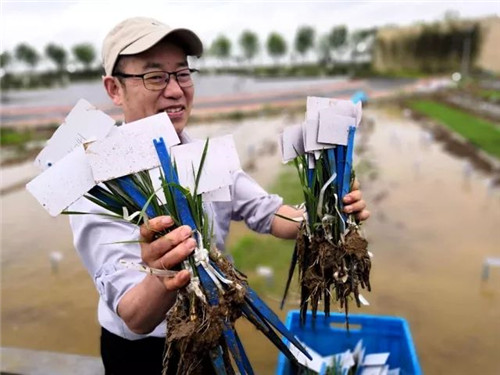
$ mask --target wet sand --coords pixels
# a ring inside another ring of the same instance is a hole
[[[471,169],[468,162],[443,152],[443,146],[430,141],[426,134],[411,121],[376,112],[374,116],[376,126],[369,139],[369,148],[365,156],[374,161],[378,170],[378,178],[372,181],[360,179],[374,218],[366,225],[366,234],[375,257],[373,261],[373,292],[368,296],[372,306],[363,310],[368,313],[403,316],[408,319],[424,373],[429,374],[467,374],[479,372],[483,374],[500,374],[500,362],[496,354],[499,348],[500,323],[500,269],[492,269],[489,282],[481,282],[481,265],[486,256],[500,256],[500,191],[491,189],[489,178]],[[375,197],[381,197],[384,192],[387,197],[376,203]]]
[[[374,129],[362,137],[368,137],[367,149],[358,159],[362,187],[373,215],[364,228],[374,254],[372,279],[373,293],[364,293],[372,305],[353,312],[402,316],[408,319],[424,373],[429,374],[493,374],[500,373],[500,362],[497,355],[500,330],[500,269],[492,269],[489,282],[481,282],[481,266],[485,256],[500,256],[500,191],[489,188],[488,177],[468,168],[464,161],[442,151],[442,146],[431,141],[419,126],[396,113],[369,109],[365,115],[375,119]],[[73,249],[66,217],[51,218],[24,189],[0,197],[2,208],[1,345],[80,354],[97,355],[99,330],[96,319],[97,295],[90,279]],[[248,163],[247,157],[260,148],[260,140],[269,137],[274,141],[278,129],[292,120],[283,117],[272,120],[245,120],[245,126],[236,127],[237,141],[243,166]],[[255,329],[245,324],[240,324],[243,340],[258,374],[274,373],[277,353]],[[258,163],[255,177],[265,185],[270,183],[279,160],[276,155]],[[227,133],[231,127],[222,124],[193,129],[192,134],[201,137],[209,133]],[[57,274],[51,271],[48,254],[57,250],[63,254]],[[361,161],[370,160],[373,164],[370,172],[361,173]],[[277,303],[271,302],[272,307],[277,309]]]

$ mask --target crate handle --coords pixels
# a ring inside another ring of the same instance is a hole
[[[330,328],[333,330],[339,331],[339,330],[343,331],[347,331],[345,323],[336,322],[332,322],[331,324],[330,322]],[[361,331],[362,329],[362,325],[360,324],[356,324],[350,323],[349,326],[349,330],[350,332],[354,332]]]

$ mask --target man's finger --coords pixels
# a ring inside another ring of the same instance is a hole
[[[160,232],[168,228],[174,224],[173,219],[169,216],[161,216],[148,220],[147,222],[140,226],[140,233],[141,239],[145,241],[145,242],[149,242],[153,241],[155,235]]]
[[[183,261],[193,252],[196,247],[196,241],[190,237],[173,248],[164,253],[161,257],[153,258],[143,257],[143,260],[147,261],[148,264],[154,268],[166,269],[170,269],[174,267]]]
[[[366,203],[364,200],[360,200],[353,203],[354,204],[347,205],[345,206],[343,211],[346,213],[355,213],[360,212],[366,208]]]
[[[158,238],[142,249],[146,257],[153,260],[162,257],[166,253],[180,244],[184,241],[188,240],[192,235],[192,229],[188,226],[181,226],[167,234]],[[194,239],[191,239],[192,242],[195,242]]]
[[[166,289],[170,291],[174,291],[186,286],[189,283],[190,279],[190,275],[189,271],[185,270],[181,270],[183,271],[178,272],[176,276],[172,278],[163,278],[163,282],[165,286]]]
[[[367,220],[370,216],[371,212],[365,209],[356,215],[356,219],[359,221],[363,221]]]
[[[361,200],[362,196],[362,192],[359,190],[354,190],[345,196],[343,199],[344,204],[348,204]]]
[[[351,191],[359,190],[360,188],[360,184],[358,179],[355,179],[353,183],[353,185]]]

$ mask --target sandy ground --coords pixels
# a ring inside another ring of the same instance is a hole
[[[404,316],[408,319],[423,369],[426,374],[500,373],[500,362],[497,355],[500,330],[500,269],[492,269],[490,280],[481,282],[481,266],[486,256],[500,256],[500,192],[490,187],[488,177],[470,168],[466,162],[446,153],[413,121],[402,118],[399,114],[371,109],[365,115],[375,120],[374,128],[365,129],[357,144],[366,143],[366,151],[357,158],[362,186],[373,216],[365,226],[365,232],[374,255],[372,280],[373,292],[366,295],[372,306],[362,308],[362,313]],[[51,218],[26,191],[18,190],[0,197],[2,207],[1,264],[1,345],[91,355],[98,355],[98,327],[96,319],[97,295],[90,279],[72,247],[70,231],[65,217]],[[298,121],[284,116],[273,119],[247,120],[237,126],[224,123],[193,128],[191,133],[197,137],[234,132],[242,164],[249,167],[250,155],[267,154],[256,166],[255,178],[265,185],[273,181],[280,162],[277,154],[270,156],[279,128]],[[277,353],[253,328],[242,324],[243,340],[258,374],[274,373]],[[50,269],[49,254],[59,251],[63,257],[56,272]],[[25,178],[24,169],[30,167],[20,166],[18,176]],[[16,177],[15,169],[8,172]]]

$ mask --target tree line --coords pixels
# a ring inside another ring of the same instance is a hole
[[[96,58],[96,52],[94,47],[89,43],[85,43],[77,44],[68,51],[62,46],[52,43],[47,44],[42,55],[33,47],[27,43],[23,42],[16,46],[12,52],[6,51],[2,52],[0,56],[0,67],[6,71],[14,63],[18,62],[22,63],[33,71],[37,67],[44,56],[53,63],[57,71],[62,72],[66,71],[72,55],[74,61],[81,65],[87,70],[91,69],[92,65]]]
[[[310,26],[301,26],[297,30],[291,47],[280,32],[271,32],[265,41],[261,42],[257,33],[249,30],[243,31],[239,36],[237,43],[242,51],[240,56],[233,56],[233,43],[226,35],[219,35],[211,44],[207,50],[205,56],[216,58],[223,64],[232,59],[238,62],[245,62],[252,63],[257,55],[263,50],[277,63],[288,53],[295,53],[303,58],[308,52],[315,50],[319,61],[325,62],[334,60],[336,52],[347,44],[349,40],[349,34],[346,26],[336,26],[328,33],[317,38],[315,29]],[[0,66],[5,72],[9,72],[9,68],[18,63],[23,64],[25,68],[34,71],[39,65],[43,58],[51,62],[55,71],[62,73],[68,71],[69,62],[72,62],[70,72],[75,70],[74,62],[85,70],[89,70],[95,67],[97,54],[94,46],[89,43],[78,44],[67,50],[63,46],[52,43],[47,44],[42,53],[38,51],[28,43],[24,42],[18,45],[11,51],[3,51],[0,56]],[[353,32],[351,40],[355,41],[376,31],[374,29]]]
[[[262,41],[256,31],[243,30],[233,41],[221,33],[206,49],[199,65],[219,73],[250,74],[261,76],[308,76],[346,74],[366,76],[376,74],[404,75],[456,71],[461,63],[473,67],[481,45],[480,27],[478,23],[445,18],[432,24],[422,24],[407,28],[383,29],[369,28],[350,32],[345,25],[335,26],[320,36],[312,26],[298,27],[292,40],[288,42],[280,32],[272,31]],[[80,43],[68,49],[50,42],[41,53],[27,43],[21,43],[11,51],[5,51],[0,54],[1,84],[2,89],[50,86],[55,83],[96,78],[104,73],[97,61],[96,49],[89,43]],[[40,72],[36,69],[43,58],[51,62],[53,69]],[[265,64],[255,58],[266,54],[275,64]],[[28,69],[19,74],[9,68],[21,64]]]

